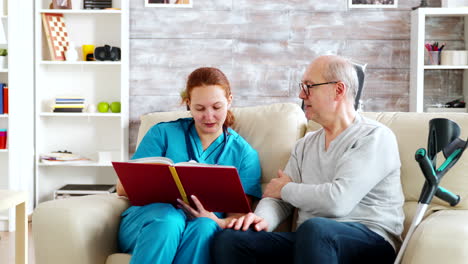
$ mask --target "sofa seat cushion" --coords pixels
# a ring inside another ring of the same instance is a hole
[[[405,253],[403,264],[443,263],[458,264],[467,263],[468,257],[468,228],[467,224],[468,214],[468,210],[442,210],[434,213],[427,217],[416,229]]]
[[[119,197],[116,194],[89,195],[49,201],[41,203],[38,205],[33,214],[33,236],[34,242],[36,263],[104,263],[108,255],[118,251],[118,246],[117,235],[120,222],[120,216],[130,205],[127,199]]]
[[[417,201],[408,201],[404,204],[403,208],[405,216],[404,223],[404,229],[402,235],[403,240],[405,238],[413,219],[415,214],[417,210],[418,205],[419,205]],[[445,207],[435,204],[430,204],[427,208],[426,212],[424,214],[423,219],[424,219],[428,216],[437,211],[445,209]]]
[[[106,264],[128,264],[130,263],[131,255],[129,254],[119,253],[109,255],[105,263]]]

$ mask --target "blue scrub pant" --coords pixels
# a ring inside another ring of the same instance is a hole
[[[227,229],[217,233],[212,244],[212,252],[215,263],[229,264],[234,263],[323,263],[329,264],[360,263],[393,263],[396,256],[393,247],[379,235],[360,223],[340,222],[324,218],[317,217],[308,220],[299,227],[296,232],[257,232],[251,229],[244,231],[238,231]]]
[[[210,244],[215,233],[221,230],[216,222],[208,218],[196,218],[189,221],[183,211],[175,208],[171,204],[157,203],[144,206],[132,206],[123,213],[120,225],[119,236],[119,241],[120,249],[125,253],[131,254],[131,264],[160,263],[210,263]]]

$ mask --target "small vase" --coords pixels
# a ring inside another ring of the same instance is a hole
[[[8,67],[8,56],[0,56],[0,69],[7,69]]]

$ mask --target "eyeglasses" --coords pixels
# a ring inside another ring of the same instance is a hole
[[[337,81],[332,81],[334,82],[329,82],[314,84],[309,84],[299,83],[299,86],[304,93],[305,94],[308,96],[310,95],[309,90],[311,88],[318,86],[329,84],[334,84],[339,82]]]

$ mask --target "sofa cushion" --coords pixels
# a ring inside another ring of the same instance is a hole
[[[130,254],[120,253],[116,253],[109,256],[108,257],[105,263],[106,264],[129,264],[130,262],[131,256]]]
[[[461,129],[461,133],[460,138],[465,140],[468,135],[468,114],[464,113],[425,113],[403,112],[396,113],[392,112],[382,112],[378,113],[362,113],[363,116],[376,120],[387,126],[395,133],[398,143],[401,162],[401,179],[406,202],[413,201],[417,202],[424,182],[424,177],[414,157],[417,149],[427,147],[429,121],[434,118],[447,118],[457,123]],[[441,186],[463,197],[468,197],[468,177],[465,176],[468,169],[468,151],[461,158],[458,162],[444,177],[441,181]],[[435,197],[432,202],[433,203],[432,210],[436,210],[444,208],[452,208],[445,202]],[[462,199],[460,203],[454,208],[459,209],[468,209],[468,199]],[[310,120],[308,126],[308,131],[312,131],[317,129],[321,126]],[[445,159],[440,154],[437,158],[438,162],[438,167]]]
[[[113,194],[102,194],[100,195],[89,195],[49,201],[40,203],[34,211],[32,219],[33,227],[33,234],[36,263],[42,264],[75,263],[104,263],[108,255],[118,251],[118,243],[117,239],[120,220],[120,216],[130,205],[127,199],[119,197]]]
[[[289,158],[292,148],[297,140],[303,136],[306,128],[307,123],[304,114],[298,105],[291,103],[274,104],[251,107],[233,108],[231,109],[235,117],[235,121],[232,128],[246,140],[252,147],[258,151],[262,169],[262,187],[272,179],[277,176],[278,169],[283,169]],[[175,120],[182,117],[189,117],[190,113],[186,111],[176,111],[174,112],[161,112],[146,114],[141,117],[141,123],[138,135],[137,146],[150,127],[160,122]]]
[[[444,263],[457,264],[467,263],[468,257],[468,229],[466,225],[468,217],[468,210],[443,210],[434,213],[419,225],[412,237],[405,252],[404,259],[402,264]]]

